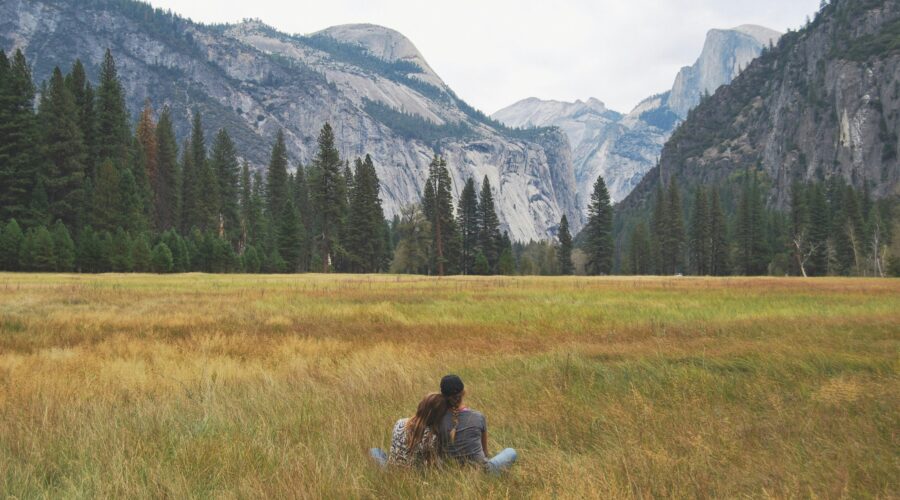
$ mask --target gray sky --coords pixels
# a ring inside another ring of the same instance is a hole
[[[439,2],[426,0],[294,0],[149,0],[154,6],[167,8],[199,22],[237,22],[244,18],[258,18],[284,32],[306,34],[334,25],[365,22],[383,25],[400,31],[414,42],[437,73],[465,100],[489,114],[520,99],[533,96],[548,99],[571,100],[596,97],[615,110],[627,112],[644,97],[669,89],[679,68],[693,63],[699,54],[707,31],[712,28],[728,28],[743,24],[757,24],[781,31],[798,27],[817,10],[819,0],[461,0]]]

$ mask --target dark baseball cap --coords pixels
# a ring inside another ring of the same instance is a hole
[[[441,380],[440,385],[441,393],[445,396],[453,396],[461,393],[464,389],[464,384],[460,377],[453,374],[444,376]]]

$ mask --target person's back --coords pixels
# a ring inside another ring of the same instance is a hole
[[[443,456],[461,463],[468,463],[482,466],[488,471],[497,473],[511,466],[517,460],[517,452],[511,448],[507,448],[492,458],[487,460],[488,435],[485,416],[479,412],[470,410],[463,405],[463,399],[465,392],[464,385],[461,379],[455,375],[447,375],[441,379],[441,393],[446,399],[446,413],[441,420],[438,428]]]
[[[448,411],[444,416],[440,424],[440,438],[443,454],[460,462],[467,463],[485,464],[487,460],[482,443],[482,437],[487,431],[486,418],[479,412],[463,408],[457,411]]]

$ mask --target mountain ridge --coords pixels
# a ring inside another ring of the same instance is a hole
[[[774,37],[781,36],[777,31],[755,25],[744,25],[731,29],[713,29],[708,32],[702,51],[693,65],[683,67],[675,77],[672,88],[668,91],[648,97],[640,102],[627,114],[607,109],[601,100],[594,98],[572,102],[526,98],[496,112],[491,116],[511,126],[558,126],[566,133],[573,148],[579,199],[582,203],[588,199],[598,176],[603,176],[613,201],[618,202],[625,198],[647,172],[656,164],[664,144],[679,122],[687,117],[688,111],[699,102],[702,96],[731,81],[740,68],[750,63]]]
[[[411,41],[391,29],[369,25],[342,25],[304,36],[284,34],[258,21],[218,25],[202,25],[129,0],[35,0],[11,0],[0,5],[0,46],[8,50],[21,47],[32,64],[37,81],[46,78],[54,66],[68,67],[77,57],[84,61],[92,78],[97,76],[97,64],[108,46],[115,54],[133,118],[148,98],[159,108],[168,104],[174,111],[179,139],[187,136],[188,113],[195,108],[202,112],[208,135],[223,127],[230,131],[242,153],[256,168],[266,164],[270,143],[278,129],[284,130],[288,151],[295,161],[311,162],[315,149],[315,135],[326,121],[333,124],[339,150],[347,160],[370,152],[377,165],[387,217],[397,214],[404,205],[419,201],[430,161],[435,152],[446,156],[457,196],[469,175],[479,184],[486,175],[495,191],[501,223],[515,240],[551,238],[562,215],[567,215],[572,225],[579,228],[583,220],[576,207],[577,193],[567,140],[554,130],[517,131],[495,123],[457,97],[431,69]],[[392,60],[375,57],[367,47],[372,47]]]

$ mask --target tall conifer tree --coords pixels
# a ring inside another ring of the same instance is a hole
[[[613,252],[614,248],[612,230],[613,214],[609,194],[605,183],[601,175],[595,183],[588,211],[587,238],[585,246],[588,257],[587,270],[590,275],[610,274],[612,268]]]
[[[569,230],[569,225],[567,217],[563,215],[560,222],[558,236],[559,244],[559,248],[557,252],[558,264],[560,274],[565,275],[570,275],[574,273],[574,266],[572,260],[572,255],[573,243],[571,234]]]
[[[39,118],[44,159],[41,177],[47,193],[51,218],[61,221],[70,228],[77,229],[81,222],[77,217],[83,212],[85,168],[85,151],[81,131],[78,124],[78,113],[73,96],[58,67],[53,71],[46,93],[42,96],[39,112]]]
[[[478,206],[479,215],[478,219],[479,239],[479,249],[486,259],[491,273],[496,273],[501,251],[501,241],[502,235],[500,229],[500,224],[495,205],[491,186],[488,177],[484,176]]]
[[[480,234],[479,225],[479,211],[477,194],[474,181],[470,176],[462,190],[457,211],[457,223],[460,231],[461,251],[461,262],[460,271],[464,274],[471,274],[473,270],[475,257],[478,251]]]

